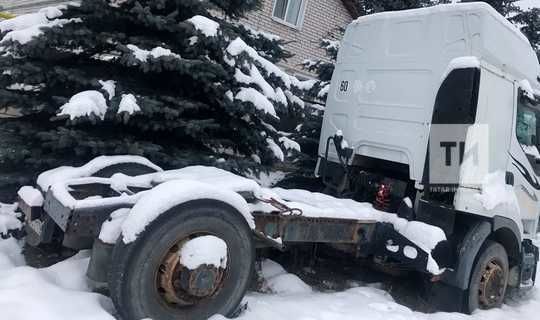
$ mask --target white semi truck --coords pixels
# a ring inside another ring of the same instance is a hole
[[[454,255],[451,269],[442,276],[439,294],[452,294],[450,301],[462,300],[468,310],[500,305],[506,286],[517,287],[528,286],[534,279],[538,250],[531,242],[537,231],[540,203],[540,158],[538,151],[540,128],[540,108],[537,93],[540,88],[540,69],[537,57],[526,37],[486,3],[469,3],[398,12],[382,13],[360,18],[347,28],[337,62],[325,111],[316,174],[322,176],[329,189],[336,194],[354,196],[356,200],[372,202],[381,209],[398,210],[401,199],[408,197],[415,200],[414,210],[402,210],[402,216],[440,226],[451,240]]]
[[[26,220],[27,244],[34,246],[54,243],[73,249],[93,249],[87,275],[93,286],[109,293],[122,319],[203,320],[215,314],[235,315],[254,274],[257,248],[284,250],[318,245],[348,258],[354,263],[367,260],[388,269],[394,268],[420,273],[429,285],[429,299],[438,309],[464,312],[501,306],[508,287],[522,289],[534,286],[539,252],[532,242],[538,222],[540,187],[537,176],[540,172],[537,132],[540,110],[534,88],[540,88],[538,61],[528,41],[502,17],[485,4],[462,4],[367,16],[348,26],[330,90],[322,132],[317,175],[321,176],[332,196],[299,190],[264,189],[253,181],[215,168],[195,167],[165,171],[143,158],[128,156],[98,158],[83,166],[57,168],[39,175],[36,187],[23,187],[19,192],[19,203]]]

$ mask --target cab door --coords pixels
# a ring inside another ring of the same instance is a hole
[[[540,152],[539,138],[540,136],[540,107],[535,100],[530,99],[519,86],[516,82],[514,88],[515,97],[514,110],[512,139],[509,152],[508,171],[513,178],[514,189],[519,207],[519,217],[515,217],[521,221],[514,221],[522,228],[523,238],[533,237],[536,233],[540,208]]]

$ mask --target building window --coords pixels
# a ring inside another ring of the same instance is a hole
[[[302,24],[303,20],[303,16],[305,5],[306,0],[275,0],[273,13],[273,17],[278,20],[285,23],[293,26],[298,27]]]

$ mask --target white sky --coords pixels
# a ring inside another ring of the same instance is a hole
[[[536,7],[540,8],[540,0],[520,0],[515,3],[521,7],[521,8],[526,10],[531,8]]]

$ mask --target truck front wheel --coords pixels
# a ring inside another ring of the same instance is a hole
[[[508,257],[505,248],[500,244],[491,240],[487,240],[483,246],[473,268],[470,281],[468,299],[468,312],[471,313],[477,309],[488,309],[500,307],[503,302],[508,282],[509,266]]]
[[[249,285],[253,271],[255,255],[251,231],[244,219],[228,206],[220,202],[209,200],[192,201],[171,210],[158,218],[132,243],[126,244],[120,239],[114,249],[109,276],[109,287],[112,299],[122,319],[129,320],[146,318],[164,320],[204,320],[217,313],[228,316],[236,311]]]

